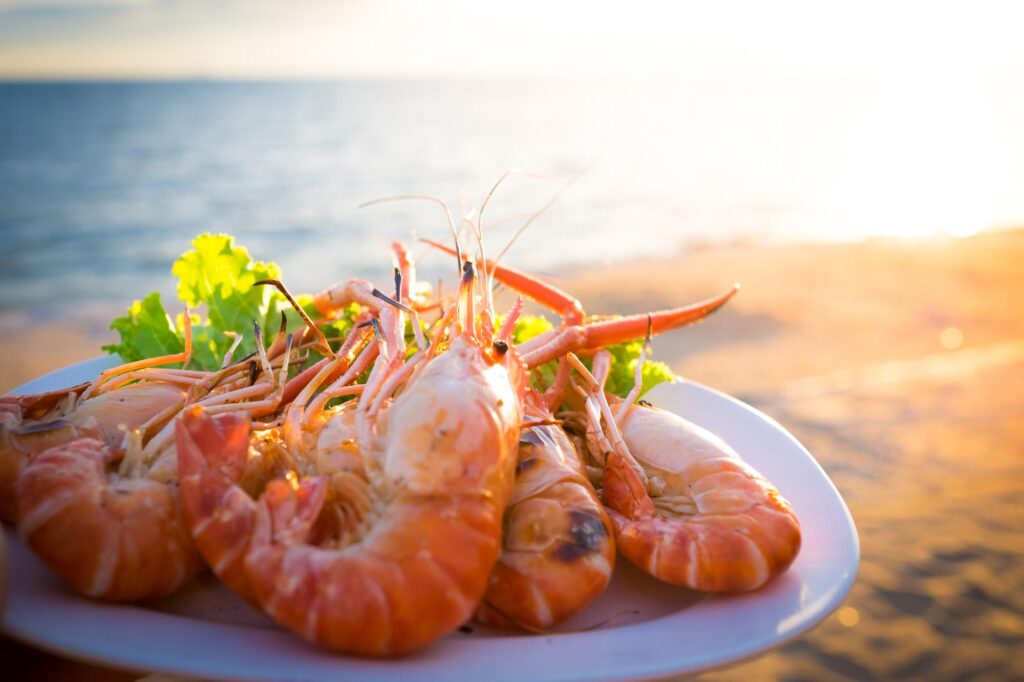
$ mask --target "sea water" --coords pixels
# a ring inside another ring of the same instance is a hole
[[[1024,158],[1024,138],[1009,113],[1024,110],[1019,99],[998,108],[1007,129],[978,141],[977,112],[957,121],[944,137],[913,117],[921,99],[905,98],[883,83],[856,81],[763,81],[743,79],[695,82],[505,81],[76,82],[0,84],[0,310],[60,314],[71,306],[99,302],[123,304],[154,289],[173,292],[170,264],[198,232],[221,231],[235,235],[258,258],[277,261],[294,290],[310,290],[348,275],[387,279],[390,265],[387,247],[391,240],[448,239],[449,229],[442,208],[426,201],[359,206],[392,195],[430,195],[448,202],[456,221],[475,217],[490,188],[510,168],[526,172],[507,176],[483,214],[489,253],[499,252],[534,213],[559,196],[509,250],[505,262],[554,274],[569,264],[677,253],[690,245],[722,242],[841,239],[902,230],[943,231],[950,209],[913,223],[948,196],[962,203],[966,176],[969,199],[991,213],[965,216],[968,231],[1024,215],[1024,200],[1011,187],[1024,186],[1024,169],[999,166],[1000,159]],[[1002,153],[919,188],[908,207],[899,202],[925,173],[990,146]],[[429,277],[450,271],[441,256],[420,261]],[[998,182],[978,182],[988,169]]]

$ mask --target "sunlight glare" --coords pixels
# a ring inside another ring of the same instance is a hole
[[[844,167],[841,180],[833,187],[827,212],[835,215],[842,230],[855,237],[870,235],[920,237],[933,235],[968,236],[1000,223],[999,198],[1012,190],[1004,185],[1009,177],[1007,150],[1000,146],[993,113],[993,94],[975,80],[949,73],[922,79],[917,75],[893,76],[880,95],[871,114],[863,120]]]
[[[963,332],[959,328],[953,327],[948,327],[941,332],[939,336],[939,342],[942,347],[948,350],[956,350],[962,346],[964,338]]]
[[[839,621],[843,626],[850,628],[855,627],[859,622],[860,618],[858,610],[854,607],[844,606],[838,610],[837,616]]]

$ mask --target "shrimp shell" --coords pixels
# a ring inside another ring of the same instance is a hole
[[[724,441],[702,428],[670,412],[636,404],[630,408],[622,423],[622,436],[629,449],[648,477],[647,492],[636,471],[618,453],[609,453],[603,475],[602,494],[615,530],[617,546],[621,554],[649,573],[662,580],[702,591],[726,592],[755,590],[787,569],[797,555],[801,542],[800,525],[790,505],[765,478],[740,458]]]
[[[176,490],[165,483],[144,478],[107,480],[107,468],[116,458],[115,451],[98,439],[83,438],[40,452],[26,464],[18,480],[17,490],[21,515],[17,528],[20,535],[36,554],[77,591],[91,597],[114,601],[132,601],[157,598],[169,594],[199,571],[202,564],[180,516]]]
[[[472,338],[458,337],[446,352],[431,361],[383,413],[366,457],[378,466],[381,475],[373,490],[377,503],[375,524],[359,541],[337,550],[306,544],[326,497],[327,483],[324,477],[306,477],[297,486],[280,479],[270,482],[263,497],[245,566],[262,607],[280,623],[316,643],[333,649],[374,656],[400,655],[420,648],[464,623],[473,613],[487,586],[487,580],[500,551],[501,517],[511,489],[521,417],[522,376],[512,378],[506,364],[519,362],[511,356],[504,362],[486,354]]]
[[[502,554],[490,577],[488,589],[477,615],[482,622],[500,626],[516,626],[529,630],[545,630],[580,611],[605,589],[611,577],[615,559],[615,545],[608,516],[582,471],[582,464],[574,446],[559,425],[539,425],[523,431],[520,441],[516,481],[506,513]]]

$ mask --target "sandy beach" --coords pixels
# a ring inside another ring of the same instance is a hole
[[[961,239],[873,240],[855,244],[715,247],[661,259],[579,269],[558,281],[580,297],[589,313],[620,313],[662,308],[709,296],[738,281],[744,288],[728,307],[703,324],[655,339],[654,354],[683,376],[731,393],[768,413],[793,432],[821,462],[849,504],[861,536],[863,558],[857,583],[843,607],[812,632],[755,661],[706,675],[707,680],[782,678],[796,680],[892,679],[1022,679],[1024,671],[1024,473],[1024,231],[1006,231]],[[104,328],[113,311],[91,311],[61,322],[41,322],[13,315],[0,316],[0,393],[53,369],[100,354],[99,347],[114,337]],[[7,642],[0,650],[0,666],[17,663],[28,679],[101,679],[99,670],[70,664]]]

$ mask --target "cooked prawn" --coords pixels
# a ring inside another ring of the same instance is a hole
[[[199,571],[201,562],[180,519],[175,490],[164,483],[145,478],[107,480],[107,472],[118,456],[109,445],[95,439],[84,438],[45,451],[32,458],[18,480],[19,503],[23,511],[18,528],[20,535],[45,562],[77,591],[87,596],[118,601],[132,601],[156,598],[170,593]]]
[[[161,434],[173,426],[172,418],[186,402],[176,384],[173,404],[137,428],[122,435],[123,441],[113,444],[92,438],[74,437],[32,456],[24,465],[17,481],[18,533],[30,548],[74,589],[90,597],[120,601],[150,600],[170,593],[196,573],[202,565],[182,519],[178,500],[176,451],[173,441],[160,441]],[[291,348],[286,343],[280,372],[275,378],[274,369],[260,343],[263,376],[250,387],[234,388],[234,373],[249,373],[241,368],[211,375],[227,379],[228,390],[206,385],[206,397],[196,401],[213,411],[244,410],[259,412],[281,394]],[[91,385],[94,395],[84,400],[82,407],[149,389],[148,385],[163,386],[167,380],[153,377],[103,392],[105,379],[119,377],[115,370]],[[129,364],[127,372],[145,371]],[[151,426],[156,436],[146,435]]]
[[[88,385],[37,396],[5,396],[0,399],[6,408],[7,424],[0,423],[0,517],[9,521],[16,521],[18,508],[16,489],[17,478],[26,462],[39,453],[61,444],[89,438],[112,447],[119,446],[128,432],[138,428],[171,406],[184,403],[187,385],[164,381],[134,384],[82,401],[77,400]],[[51,404],[39,415],[40,404]]]
[[[334,378],[331,386],[316,397],[320,408],[363,373],[377,353],[372,345],[355,354],[367,340],[368,331],[365,327],[352,333],[332,360],[320,366],[288,407],[284,423],[278,426],[251,430],[249,416],[239,412],[230,412],[213,417],[201,407],[187,409],[176,425],[180,494],[183,513],[190,533],[203,558],[220,580],[237,594],[258,607],[256,596],[245,571],[244,563],[256,518],[257,501],[269,481],[296,471],[330,471],[323,463],[327,459],[337,470],[345,467],[334,460],[344,457],[345,449],[353,449],[352,420],[354,403],[346,403],[334,408],[301,410],[324,381]],[[349,462],[349,469],[362,469]]]
[[[308,453],[293,451],[300,468],[268,483],[256,505],[253,527],[224,542],[241,555],[246,588],[275,620],[308,639],[330,648],[367,655],[396,655],[419,648],[456,628],[471,616],[485,590],[488,576],[500,552],[501,515],[510,494],[522,415],[524,376],[517,353],[476,318],[473,299],[474,276],[470,265],[463,283],[457,315],[446,315],[451,340],[443,350],[437,345],[445,330],[439,330],[433,342],[405,361],[404,308],[400,286],[394,304],[380,310],[378,326],[381,336],[370,341],[379,355],[354,407],[340,411],[357,443],[359,476],[346,478],[347,486],[336,486],[337,479],[313,473]],[[192,460],[209,469],[220,454],[206,450],[201,436],[209,418],[197,409],[188,412],[177,428],[183,466]],[[295,438],[292,447],[303,451],[306,438]]]
[[[186,310],[185,347],[184,352],[121,365],[103,373],[93,382],[36,395],[7,395],[0,398],[0,518],[14,522],[17,517],[17,478],[26,461],[45,450],[83,438],[91,438],[115,448],[120,447],[127,433],[144,425],[175,406],[184,404],[187,389],[196,382],[206,378],[209,373],[161,368],[160,365],[187,361],[191,353],[191,324]],[[149,379],[125,384],[126,378]]]
[[[513,491],[505,514],[501,556],[490,577],[488,588],[477,614],[480,620],[491,625],[514,626],[529,630],[547,629],[580,611],[605,589],[611,577],[615,559],[615,550],[610,521],[584,473],[582,461],[561,426],[541,407],[542,397],[536,396],[528,402],[528,413],[533,423],[528,422],[521,435]]]
[[[587,381],[586,408],[589,416],[588,455],[599,477],[602,498],[615,529],[617,546],[622,555],[656,578],[697,590],[723,592],[755,590],[788,568],[800,549],[800,525],[790,505],[771,484],[717,436],[671,412],[605,395],[603,389],[612,358],[606,350],[595,355],[593,376],[571,355],[570,360]]]

